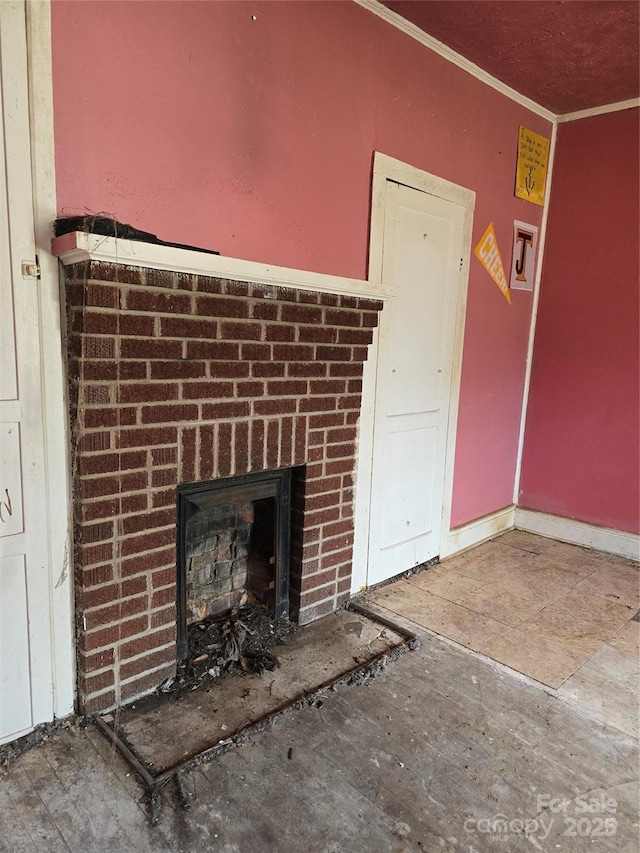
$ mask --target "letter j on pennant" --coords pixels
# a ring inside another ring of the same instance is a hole
[[[492,221],[487,228],[479,242],[475,248],[474,253],[501,291],[509,303],[511,303],[511,298],[508,284],[502,260],[498,246],[493,223]]]

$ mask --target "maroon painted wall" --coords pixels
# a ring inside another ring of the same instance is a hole
[[[628,110],[560,125],[551,197],[547,243],[541,288],[523,458],[520,503],[526,507],[630,532],[639,531],[639,385],[639,237],[638,110]]]
[[[52,8],[55,136],[59,213],[63,215],[102,211],[170,240],[217,248],[225,255],[346,276],[366,278],[372,161],[375,149],[477,192],[473,237],[474,245],[492,220],[507,264],[514,218],[539,225],[542,209],[512,196],[519,124],[549,136],[549,123],[509,100],[352,2],[54,2]],[[468,296],[455,474],[453,524],[460,524],[512,503],[532,294],[515,292],[511,307],[474,258]]]

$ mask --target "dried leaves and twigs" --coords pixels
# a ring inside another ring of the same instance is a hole
[[[211,617],[188,628],[188,656],[184,663],[179,665],[176,678],[166,682],[161,688],[162,692],[180,695],[203,686],[210,687],[213,682],[229,673],[256,674],[275,669],[279,664],[272,649],[285,641],[286,637],[295,632],[296,628],[287,618],[274,619],[263,607],[245,605],[222,617]]]

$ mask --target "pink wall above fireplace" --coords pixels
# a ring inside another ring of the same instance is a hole
[[[516,142],[520,123],[548,137],[549,125],[352,3],[54,2],[52,10],[57,183],[59,216],[102,211],[170,240],[215,248],[226,255],[345,276],[366,277],[372,159],[375,149],[473,190],[477,193],[473,244],[493,220],[504,257],[508,258],[513,218],[539,225],[541,209],[513,197]],[[515,293],[511,307],[475,261],[470,278],[455,473],[453,524],[460,524],[511,504],[532,294]]]

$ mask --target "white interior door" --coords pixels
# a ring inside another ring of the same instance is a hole
[[[50,584],[48,558],[48,522],[44,452],[38,280],[23,274],[23,263],[35,261],[35,246],[30,149],[25,8],[23,2],[0,2],[1,107],[0,112],[0,305],[0,743],[16,737],[53,716],[53,688]]]
[[[367,585],[378,583],[439,554],[441,536],[451,383],[453,368],[457,285],[462,259],[463,232],[466,210],[463,205],[387,180],[384,213],[382,281],[396,286],[399,294],[387,301],[379,324],[369,531]]]

